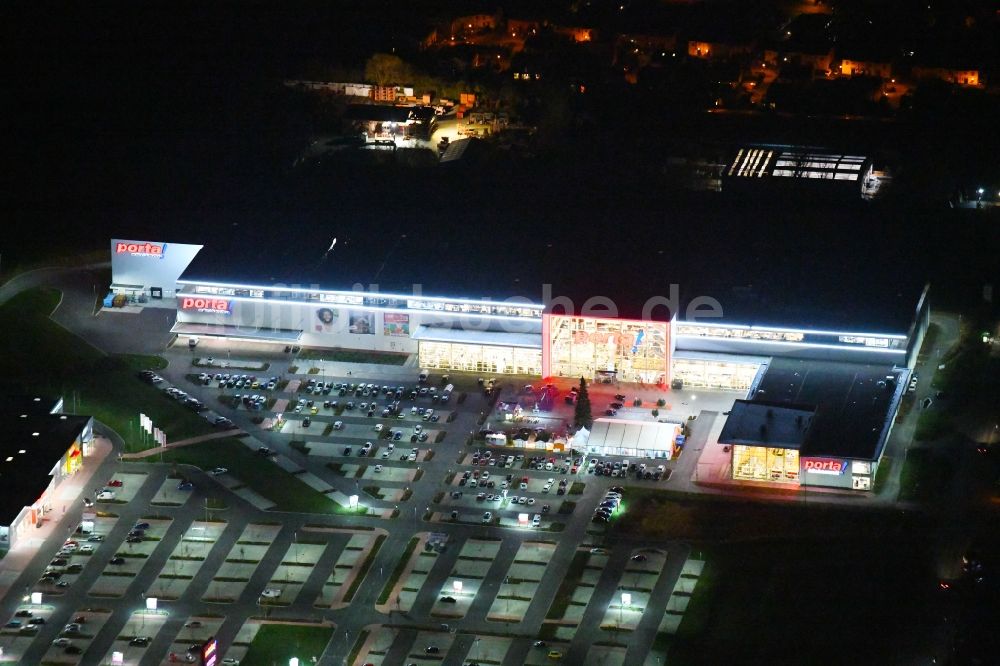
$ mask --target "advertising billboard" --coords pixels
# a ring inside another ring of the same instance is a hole
[[[355,334],[374,335],[373,317],[373,313],[369,312],[352,312],[349,317],[349,332]]]
[[[152,257],[163,259],[166,253],[166,243],[158,244],[147,242],[116,241],[114,247],[114,254],[118,255],[127,254],[131,256]]]
[[[408,337],[410,334],[409,319],[409,314],[391,313],[383,313],[383,333],[385,336],[398,337]]]
[[[224,315],[228,316],[232,314],[232,301],[228,299],[196,296],[185,296],[180,299],[180,309],[184,311]]]
[[[802,457],[802,468],[806,473],[833,475],[842,475],[848,470],[848,461],[840,459]]]
[[[336,327],[339,320],[339,310],[327,307],[315,309],[315,319],[313,323],[313,330],[318,333],[331,333],[336,331]]]
[[[171,298],[176,294],[177,280],[203,246],[199,245],[130,239],[111,239],[110,244],[112,275],[112,286],[127,287],[135,291],[141,291],[149,296]]]

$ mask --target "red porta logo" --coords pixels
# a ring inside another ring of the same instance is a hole
[[[846,471],[848,463],[846,460],[841,460],[814,458],[803,458],[803,468],[807,471],[830,474],[842,474]]]
[[[128,254],[136,256],[151,256],[162,257],[165,250],[165,245],[157,244],[146,242],[116,242],[115,254]]]
[[[201,312],[205,312],[227,314],[231,314],[231,306],[230,301],[223,299],[218,299],[198,297],[183,297],[181,304],[181,310],[193,310]]]

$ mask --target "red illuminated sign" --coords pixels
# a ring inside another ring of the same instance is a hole
[[[197,297],[183,297],[181,303],[181,309],[184,310],[228,315],[232,313],[231,301],[224,299]]]
[[[165,245],[157,244],[146,242],[117,242],[115,248],[115,254],[129,254],[133,256],[149,256],[162,258],[165,251]]]
[[[847,471],[849,461],[841,460],[818,458],[802,458],[802,464],[803,468],[806,472],[835,475],[840,475]]]
[[[217,640],[213,637],[211,637],[203,644],[201,652],[201,660],[202,666],[215,666],[218,658],[217,649]]]

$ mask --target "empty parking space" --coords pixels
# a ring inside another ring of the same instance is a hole
[[[468,539],[463,546],[452,570],[441,589],[431,612],[432,616],[446,618],[463,618],[477,595],[484,585],[484,578],[500,549],[500,541],[491,539]]]
[[[487,616],[489,620],[501,622],[520,622],[524,617],[532,601],[536,595],[538,586],[555,552],[556,544],[551,542],[527,542],[522,543],[509,567]]]

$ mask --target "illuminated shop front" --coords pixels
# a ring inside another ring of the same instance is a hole
[[[177,320],[171,331],[181,336],[216,337],[263,340],[281,345],[294,344],[323,349],[356,349],[418,355],[422,367],[499,373],[540,375],[541,369],[541,326],[542,306],[522,301],[506,302],[398,294],[259,285],[239,285],[182,280],[177,303]]]
[[[878,461],[860,460],[854,460],[838,457],[801,457],[802,480],[804,485],[831,487],[867,491],[871,490],[875,472],[878,465]]]
[[[56,411],[62,408],[62,399],[27,398],[10,395],[4,408],[0,410],[8,424],[5,436],[0,443],[0,463],[6,473],[3,490],[4,500],[0,505],[0,547],[15,548],[21,540],[30,539],[36,531],[65,501],[59,490],[65,480],[83,469],[85,455],[90,455],[93,444],[93,421],[91,417],[62,414]]]
[[[782,483],[799,483],[799,451],[795,449],[773,448],[763,446],[741,445],[734,445],[732,449],[732,477],[737,480],[777,482]]]
[[[547,377],[582,377],[598,381],[616,381],[664,385],[669,381],[670,367],[669,322],[586,317],[546,314],[543,319],[543,340],[544,348],[542,374]]]
[[[904,334],[874,333],[794,329],[768,326],[694,322],[676,322],[673,333],[677,349],[692,352],[706,352],[726,354],[749,354],[761,356],[808,358],[870,363],[886,363],[904,365],[907,361],[908,336]]]
[[[520,374],[537,376],[541,374],[541,350],[506,346],[496,346],[475,344],[427,341],[420,340],[418,356],[420,367],[430,369],[457,370],[503,374]]]
[[[752,385],[762,366],[767,362],[767,358],[721,354],[696,353],[675,351],[672,364],[672,382],[682,382],[685,388],[708,388],[728,390],[747,391]]]
[[[872,435],[869,442],[859,442],[856,430],[838,428],[849,421],[857,421],[859,417],[848,414],[831,419],[829,411],[823,417],[823,410],[830,407],[759,400],[736,400],[718,437],[719,444],[728,445],[731,452],[731,480],[771,484],[791,484],[803,487],[820,487],[871,492],[888,427],[883,433]],[[863,377],[853,374],[848,386],[853,395],[858,395],[859,385],[867,383]],[[868,425],[861,423],[862,434],[869,430]],[[833,385],[827,377],[824,390]],[[890,408],[885,413],[890,416],[895,410]]]

